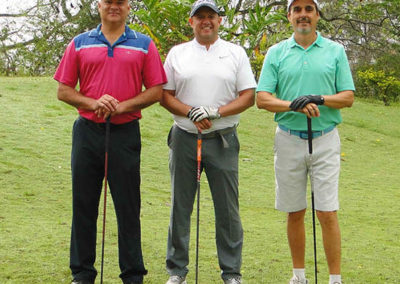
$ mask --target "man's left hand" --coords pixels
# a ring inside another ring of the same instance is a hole
[[[199,106],[201,107],[195,107],[191,109],[187,116],[194,122],[198,122],[206,118],[211,120],[215,119],[220,118],[220,114],[219,113],[218,108],[203,106]]]

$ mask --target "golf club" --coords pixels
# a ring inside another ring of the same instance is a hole
[[[317,259],[316,242],[316,238],[315,217],[314,196],[313,182],[311,180],[311,193],[312,213],[313,233],[314,254],[314,259],[315,279],[315,283],[317,284],[318,279],[317,274]],[[311,178],[312,176],[312,154],[313,150],[312,141],[313,137],[312,132],[312,123],[311,118],[307,117],[307,124],[308,136],[307,134],[308,140],[308,145],[311,163],[310,164]]]
[[[197,284],[198,282],[198,265],[199,245],[199,224],[200,204],[200,187],[201,167],[201,162],[202,142],[202,136],[201,132],[198,132],[197,143],[197,206],[196,235],[196,251],[195,272],[195,283]]]
[[[101,274],[100,283],[102,284],[103,282],[103,276],[104,254],[105,234],[106,212],[107,190],[107,186],[108,164],[108,152],[110,136],[110,116],[108,116],[106,120],[105,144],[105,155],[104,176],[104,197],[103,214],[103,218],[102,237],[102,241],[101,262]]]

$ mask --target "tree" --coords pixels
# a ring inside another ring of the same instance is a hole
[[[93,0],[87,0],[71,1],[65,0],[37,0],[35,5],[19,13],[13,14],[4,14],[0,16],[6,19],[2,33],[0,49],[0,58],[7,64],[1,64],[0,68],[0,72],[6,74],[10,72],[24,74],[40,75],[53,72],[59,61],[66,44],[77,34],[95,27],[99,21],[98,15]],[[23,19],[23,25],[17,25],[15,20],[8,19]]]
[[[0,74],[29,74],[33,75],[52,74],[60,59],[67,43],[77,34],[95,28],[99,21],[96,4],[98,0],[37,0],[35,5],[19,13],[11,14],[0,14],[0,20],[3,20],[0,37]],[[359,68],[372,65],[386,57],[392,58],[400,55],[400,1],[396,0],[320,0],[323,12],[318,29],[327,37],[344,44],[355,75]],[[281,40],[290,36],[292,32],[286,16],[287,0],[216,0],[224,16],[220,34],[222,38],[241,45],[245,48],[249,56],[255,73],[258,78],[265,54],[269,47]],[[193,0],[146,0],[138,1],[130,0],[132,9],[130,19],[131,27],[150,36],[156,44],[163,59],[172,46],[191,39],[193,34],[187,20]],[[400,67],[392,64],[390,70],[396,78]],[[25,20],[25,24],[19,27],[14,23],[21,18]]]
[[[190,10],[192,1],[188,0],[179,1],[177,0],[142,0],[142,6],[133,13],[133,24],[131,25],[134,29],[150,36],[158,47],[161,57],[164,59],[167,53],[172,46],[190,40],[191,36],[191,28],[188,23],[188,17]]]
[[[324,11],[322,24],[322,28],[329,37],[344,44],[351,63],[358,96],[377,99],[383,101],[385,105],[389,105],[390,102],[398,100],[400,91],[398,83],[400,79],[400,24],[399,17],[400,1],[395,0],[361,1],[349,1],[339,0],[337,1],[324,1],[323,9]]]
[[[225,39],[243,46],[250,57],[253,68],[258,78],[262,64],[266,49],[280,39],[288,35],[286,26],[287,22],[283,8],[286,4],[286,1],[251,1],[222,0],[218,2],[221,12],[224,19],[220,29],[220,36]],[[164,58],[171,47],[175,45],[189,40],[193,37],[191,28],[188,23],[189,14],[191,6],[194,0],[143,0],[143,7],[136,11],[134,28],[146,34],[150,35],[157,45],[161,55]],[[260,50],[261,46],[265,50]]]
[[[335,1],[323,1],[323,24],[321,27],[328,35],[332,40],[340,42],[345,45],[347,51],[350,59],[353,64],[358,63],[362,64],[375,62],[380,57],[387,53],[397,49],[400,44],[400,24],[399,20],[400,6],[400,1],[396,0],[355,0],[351,1],[341,0]]]
[[[2,61],[0,68],[0,74],[26,74],[39,75],[52,73],[62,55],[66,45],[76,34],[95,28],[99,21],[96,6],[97,0],[37,0],[37,4],[17,14],[2,14],[0,18],[7,19],[0,41],[0,57]],[[273,43],[287,32],[276,32],[288,30],[277,28],[285,20],[284,13],[285,1],[223,0],[219,2],[223,15],[226,15],[224,24],[221,29],[221,36],[244,46],[250,57],[259,56],[258,63],[254,65],[258,73],[261,65],[259,59],[263,56],[259,44],[263,37],[265,43]],[[192,32],[188,22],[188,17],[193,0],[144,0],[142,1],[131,1],[132,11],[130,21],[133,28],[151,36],[160,50],[160,54],[164,58],[172,46],[191,39]],[[15,23],[15,18],[24,18],[27,24],[17,29]],[[267,37],[267,31],[271,32]]]

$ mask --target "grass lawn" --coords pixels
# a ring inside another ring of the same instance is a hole
[[[10,78],[0,77],[0,103],[3,113],[0,128],[0,283],[69,283],[71,279],[69,268],[69,241],[71,214],[70,150],[72,125],[77,113],[73,108],[57,100],[56,94],[57,83],[50,78]],[[400,106],[385,107],[380,104],[356,100],[352,108],[343,110],[344,123],[339,126],[342,144],[342,167],[340,183],[340,196],[341,208],[339,215],[342,232],[342,276],[345,283],[400,283],[399,269],[400,265],[400,211],[398,207],[400,199]],[[287,283],[291,275],[291,263],[286,236],[286,215],[274,210],[273,138],[276,125],[272,114],[254,107],[242,114],[238,132],[241,144],[240,161],[240,197],[241,213],[245,234],[242,271],[245,283]],[[164,284],[168,276],[164,268],[170,205],[167,135],[172,122],[170,114],[158,104],[143,111],[142,128],[142,228],[144,259],[149,273],[144,283]],[[200,231],[200,283],[221,283],[217,257],[215,248],[213,206],[206,179],[203,174],[201,184],[202,191]],[[111,198],[108,198],[106,243],[105,248],[105,283],[120,283],[118,262],[116,222]],[[313,262],[311,212],[307,213],[307,243],[306,266],[309,280],[313,279]],[[327,283],[328,273],[318,225],[317,230],[319,281]],[[194,262],[195,228],[193,225],[188,282],[194,284]],[[101,218],[99,218],[98,247],[98,261],[95,267],[100,268],[101,230]]]

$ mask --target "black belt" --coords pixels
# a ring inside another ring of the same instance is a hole
[[[93,121],[88,119],[81,116],[80,115],[78,119],[81,120],[88,125],[100,129],[104,129],[104,131],[106,127],[106,123],[97,123]],[[129,122],[121,124],[114,124],[110,123],[110,128],[113,129],[121,129],[125,127],[130,125],[137,124],[138,122],[138,120],[136,119]]]

